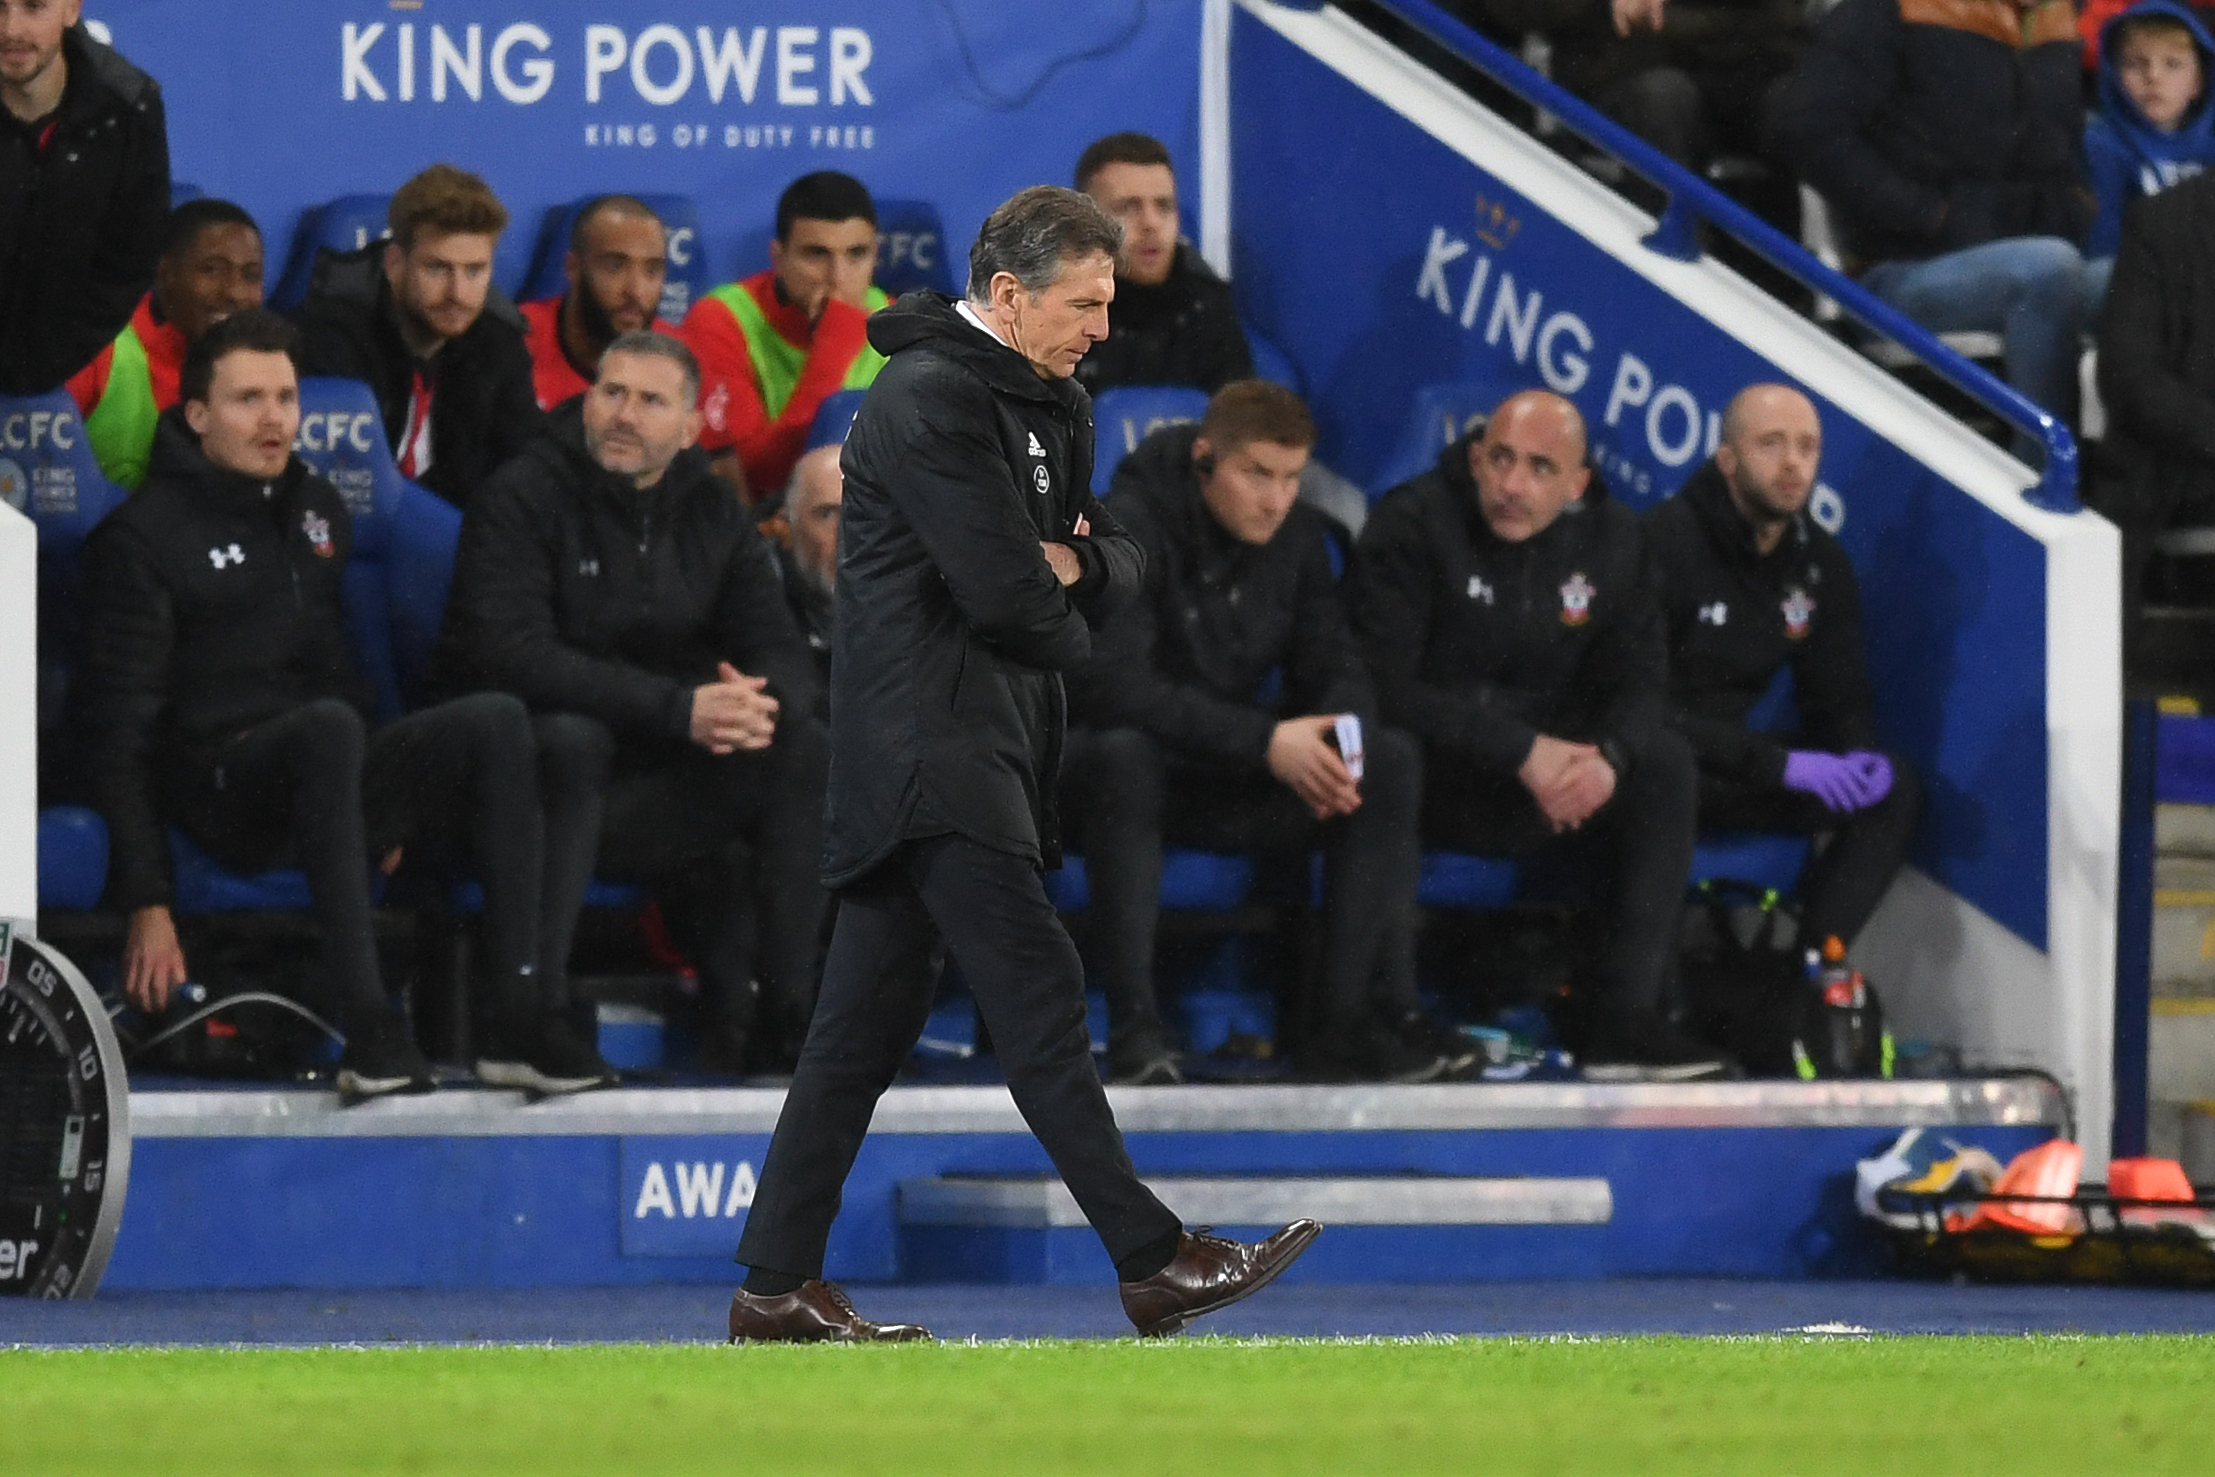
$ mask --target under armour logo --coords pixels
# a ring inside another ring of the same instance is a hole
[[[1719,627],[1724,626],[1727,620],[1727,602],[1718,601],[1700,607],[1696,615],[1699,622]]]
[[[600,574],[600,565],[598,559],[587,559],[579,561],[578,572],[581,576],[596,577]]]
[[[227,549],[211,548],[207,553],[213,567],[219,571],[229,566],[243,563],[245,555],[240,545],[234,542]]]
[[[1045,449],[1034,432],[1028,434],[1028,455],[1039,458],[1044,458],[1047,454]]]
[[[1478,575],[1470,575],[1466,592],[1467,598],[1493,606],[1496,602],[1494,589]]]

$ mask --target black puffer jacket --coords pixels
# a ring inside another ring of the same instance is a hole
[[[1139,727],[1181,754],[1252,768],[1263,764],[1275,724],[1286,716],[1353,711],[1373,726],[1376,701],[1330,566],[1326,519],[1297,502],[1267,546],[1246,545],[1221,528],[1203,500],[1191,455],[1198,427],[1179,424],[1155,432],[1118,466],[1111,491],[1111,507],[1145,554],[1148,576],[1142,597],[1124,604],[1098,631],[1092,659],[1071,684],[1074,721],[1092,727]],[[1261,694],[1271,674],[1282,672],[1281,689],[1266,701]]]
[[[341,495],[295,458],[279,480],[267,484],[216,468],[203,456],[178,407],[161,417],[147,482],[94,530],[85,547],[83,659],[76,693],[85,777],[112,836],[109,900],[125,910],[169,901],[168,851],[155,800],[163,774],[206,761],[225,740],[310,701],[340,696],[367,712],[370,696],[355,667],[345,632],[340,580],[352,545],[350,518]]]
[[[584,449],[581,398],[557,408],[545,433],[480,488],[465,515],[455,574],[434,664],[438,685],[446,691],[499,690],[516,694],[535,712],[574,712],[599,718],[620,734],[684,739],[689,733],[693,688],[715,679],[719,660],[769,680],[770,690],[791,713],[809,713],[818,697],[813,662],[785,604],[772,548],[696,447],[680,454],[658,485],[643,491],[601,469]]]
[[[498,288],[491,288],[483,311],[469,328],[420,367],[433,385],[430,468],[416,480],[454,504],[464,507],[493,472],[534,440],[542,426],[522,315]],[[293,315],[301,334],[301,373],[363,380],[375,391],[388,440],[396,449],[408,423],[413,377],[418,366],[402,337],[382,265],[385,243],[379,241],[353,252],[320,254],[309,293]]]
[[[170,169],[163,98],[156,82],[77,25],[64,34],[62,48],[70,79],[51,128],[27,126],[0,109],[0,393],[23,396],[52,390],[84,366],[122,330],[153,280],[169,208]]]
[[[2051,235],[2083,243],[2096,210],[2084,163],[2080,43],[2070,5],[2053,0],[2023,16],[2011,0],[1843,0],[1819,23],[1814,44],[1773,100],[1772,151],[1826,197],[1848,253],[1858,263],[1922,259],[2003,238]]]
[[[1092,394],[1128,385],[1183,385],[1213,392],[1231,381],[1252,375],[1250,352],[1230,288],[1188,244],[1180,243],[1175,247],[1171,275],[1160,285],[1144,286],[1118,275],[1115,298],[1110,307],[1110,336],[1080,361],[1075,378]]]
[[[1648,510],[1645,521],[1668,637],[1672,723],[1688,738],[1704,772],[1739,783],[1772,788],[1781,785],[1787,749],[1770,736],[1749,733],[1745,719],[1781,669],[1790,663],[1803,743],[1835,753],[1874,747],[1873,698],[1864,655],[1858,587],[1850,561],[1836,539],[1802,515],[1791,522],[1776,549],[1763,556],[1712,460],[1675,495]]]
[[[1434,469],[1387,493],[1371,515],[1358,546],[1352,606],[1387,723],[1413,731],[1429,749],[1493,775],[1513,775],[1540,734],[1598,744],[1620,774],[1663,721],[1666,685],[1664,644],[1644,539],[1634,514],[1609,498],[1598,477],[1546,530],[1518,544],[1497,539],[1483,519],[1467,454],[1479,431],[1446,448]]]
[[[2105,446],[2117,469],[2095,488],[2101,511],[2134,528],[2164,523],[2171,509],[2215,500],[2215,249],[2215,173],[2207,173],[2129,206],[2110,289],[2099,324],[2099,376],[2112,424]]]
[[[832,751],[824,881],[835,888],[866,874],[905,840],[951,833],[1055,867],[1061,854],[1055,791],[1066,722],[1063,678],[1092,654],[1091,612],[1139,587],[1144,556],[1090,492],[1092,425],[1088,395],[1071,380],[1041,380],[1026,360],[962,318],[951,299],[918,291],[871,317],[869,339],[890,360],[867,394],[845,446],[831,712]],[[1041,541],[1070,544],[1084,564],[1078,586],[1063,588],[1040,551]],[[1080,516],[1090,525],[1088,538],[1072,533]]]

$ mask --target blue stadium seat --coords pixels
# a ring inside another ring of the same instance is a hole
[[[1508,395],[1533,386],[1522,382],[1490,379],[1473,379],[1423,385],[1410,400],[1407,418],[1392,451],[1372,479],[1369,490],[1372,498],[1433,467],[1442,451],[1466,431],[1473,420],[1487,416]]]
[[[170,205],[172,210],[186,202],[204,197],[205,191],[197,184],[173,180],[170,189]]]
[[[2155,774],[2155,799],[2161,803],[2215,804],[2215,719],[2188,715],[2161,714],[2157,719],[2157,740]]]
[[[1788,896],[1794,892],[1811,853],[1811,841],[1806,837],[1776,834],[1720,833],[1702,836],[1696,845],[1691,874],[1692,883],[1725,879],[1755,884]]]
[[[44,909],[87,910],[96,908],[104,891],[109,848],[106,826],[97,812],[84,806],[65,805],[45,807],[38,813],[36,853],[40,908]]]
[[[295,449],[314,471],[337,487],[352,516],[354,546],[343,577],[349,629],[357,663],[375,691],[378,719],[389,720],[406,710],[407,680],[422,676],[421,666],[411,667],[405,678],[396,632],[400,620],[390,566],[403,509],[422,499],[439,500],[401,477],[389,449],[374,393],[360,381],[308,376],[300,382],[301,428]],[[436,592],[442,608],[445,590]]]
[[[1255,376],[1276,383],[1304,396],[1305,390],[1299,371],[1285,352],[1248,322],[1241,324],[1249,348]]]
[[[272,309],[288,312],[299,305],[311,285],[317,254],[325,248],[341,253],[356,250],[386,235],[389,194],[354,194],[338,198],[304,212],[295,232],[284,270],[268,302]]]
[[[839,391],[821,402],[812,423],[805,449],[810,452],[829,445],[842,445],[847,438],[866,391],[857,389]]]
[[[1187,386],[1125,386],[1104,391],[1094,401],[1095,451],[1092,490],[1095,495],[1106,493],[1116,467],[1146,436],[1166,425],[1197,422],[1204,416],[1209,398],[1206,392]]]
[[[311,897],[304,873],[283,868],[249,876],[236,875],[220,866],[180,830],[172,826],[168,832],[171,849],[174,911],[184,914],[260,911],[298,911],[310,907]]]
[[[1504,907],[1516,901],[1520,887],[1520,869],[1515,860],[1446,852],[1433,852],[1423,855],[1418,886],[1418,903],[1427,908],[1482,910]]]
[[[716,284],[710,273],[698,207],[692,197],[670,194],[649,194],[636,197],[654,211],[667,228],[667,272],[658,316],[672,324],[681,323],[694,301]],[[549,210],[538,234],[527,272],[512,293],[520,303],[557,297],[565,290],[564,263],[573,224],[579,212],[599,195],[590,195]]]
[[[875,284],[893,298],[916,289],[928,289],[951,295],[958,291],[955,266],[949,256],[939,207],[923,200],[876,200],[881,244]]]
[[[1226,913],[1242,906],[1252,894],[1255,867],[1249,857],[1170,848],[1164,851],[1160,901],[1165,910]],[[1084,911],[1090,904],[1089,880],[1083,857],[1070,854],[1059,872],[1046,875],[1047,893],[1058,909],[1068,912]]]

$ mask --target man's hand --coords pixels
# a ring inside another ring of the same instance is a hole
[[[1291,788],[1320,820],[1353,813],[1361,804],[1358,784],[1327,737],[1334,732],[1338,714],[1296,717],[1279,722],[1272,733],[1265,758],[1272,775]]]
[[[780,703],[766,692],[766,678],[747,676],[725,661],[718,666],[718,681],[695,688],[690,723],[690,739],[712,753],[723,756],[737,750],[756,751],[767,748],[773,739]]]
[[[187,969],[170,910],[166,906],[156,905],[135,910],[130,916],[123,960],[124,987],[127,998],[151,1014],[164,1009],[171,992],[187,980]]]
[[[1518,771],[1518,777],[1557,833],[1578,827],[1612,796],[1617,778],[1594,745],[1566,741],[1542,734],[1534,741],[1529,755]]]
[[[1628,37],[1636,26],[1643,25],[1654,31],[1662,30],[1665,16],[1665,0],[1612,0],[1612,13],[1614,26],[1619,36]]]
[[[1080,558],[1070,546],[1061,543],[1041,541],[1041,548],[1047,563],[1061,585],[1066,588],[1075,585],[1083,577],[1083,567]]]

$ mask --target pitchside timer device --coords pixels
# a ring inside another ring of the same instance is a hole
[[[67,959],[6,921],[0,921],[0,960],[5,966],[0,996],[0,1295],[54,1298],[92,1296],[108,1261],[120,1218],[129,1169],[128,1101],[122,1056],[106,1013],[85,978]]]

